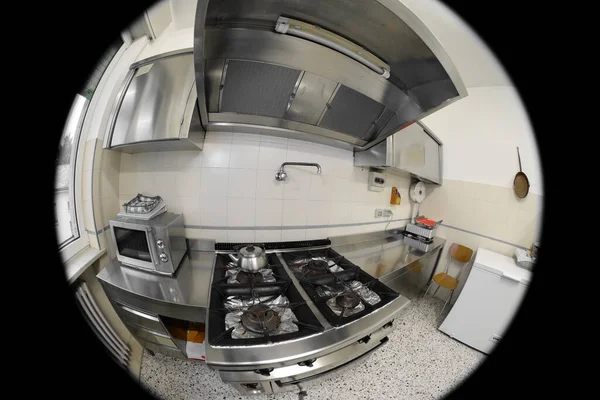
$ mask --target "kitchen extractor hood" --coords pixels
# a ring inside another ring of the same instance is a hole
[[[422,122],[416,122],[391,135],[372,144],[366,149],[355,149],[354,156],[354,167],[369,167],[384,170],[390,173],[402,175],[408,175],[427,182],[442,185],[442,166],[443,144]]]
[[[205,132],[201,123],[195,81],[193,54],[189,50],[169,53],[139,61],[130,66],[130,70],[117,97],[109,118],[108,131],[105,136],[104,147],[128,153],[175,150],[202,150]]]
[[[322,143],[350,149],[364,149],[429,114],[468,94],[450,58],[436,38],[415,15],[398,0],[244,0],[198,0],[194,32],[194,61],[201,122],[206,131],[215,131],[269,134]]]

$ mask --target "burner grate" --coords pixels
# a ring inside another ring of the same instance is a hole
[[[284,260],[297,277],[300,283],[315,305],[333,326],[340,326],[356,320],[372,312],[394,300],[399,295],[380,282],[338,253],[331,249],[311,250],[287,253],[282,253]],[[351,312],[338,305],[335,299],[339,294],[351,289],[352,281],[356,281],[373,292],[378,296],[379,300],[375,296],[367,301],[361,297],[360,306]],[[320,276],[311,276],[302,273],[296,268],[314,258],[327,259],[340,268],[337,272],[330,271]]]

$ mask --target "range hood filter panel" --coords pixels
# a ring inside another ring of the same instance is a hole
[[[381,104],[366,96],[358,92],[343,85],[341,85],[319,126],[351,135],[357,138],[362,138],[369,133],[372,125],[379,117],[382,113],[385,107]]]
[[[319,120],[325,109],[327,103],[333,94],[338,83],[334,81],[318,75],[305,71],[298,88],[292,103],[286,115],[286,119],[313,125],[317,125]]]
[[[241,60],[229,60],[227,63],[223,90],[221,95],[220,112],[230,112],[251,115],[265,116],[283,119],[290,98],[301,71],[267,63]]]

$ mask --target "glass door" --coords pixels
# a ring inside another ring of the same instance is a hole
[[[145,262],[152,263],[152,257],[150,253],[147,236],[147,232],[139,230],[129,229],[114,226],[113,228],[116,241],[118,252],[121,256]]]

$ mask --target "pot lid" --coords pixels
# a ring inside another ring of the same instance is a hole
[[[252,245],[246,245],[248,246],[241,247],[239,250],[239,254],[244,257],[247,258],[252,258],[261,256],[264,252],[264,251],[261,247]]]

